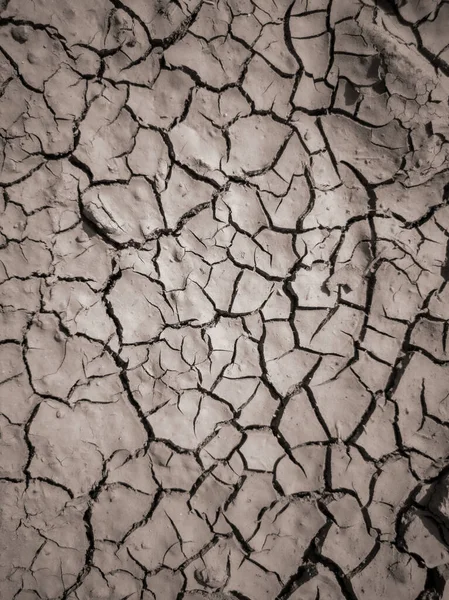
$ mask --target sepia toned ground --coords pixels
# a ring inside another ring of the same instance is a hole
[[[0,0],[0,600],[449,600],[449,594],[449,290],[449,1],[431,0]]]

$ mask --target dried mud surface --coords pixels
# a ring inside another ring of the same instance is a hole
[[[449,600],[449,346],[449,2],[432,0],[61,0],[0,0],[0,596],[1,600]]]

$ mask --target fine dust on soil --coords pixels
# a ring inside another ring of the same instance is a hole
[[[2,0],[0,7],[0,529],[0,600],[449,600],[449,263],[449,2],[440,0],[72,0]]]

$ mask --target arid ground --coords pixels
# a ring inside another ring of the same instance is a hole
[[[431,0],[0,0],[0,600],[449,600],[449,1]]]

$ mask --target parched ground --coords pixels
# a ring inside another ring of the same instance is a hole
[[[449,600],[449,345],[449,2],[434,0],[0,0],[0,600]]]

